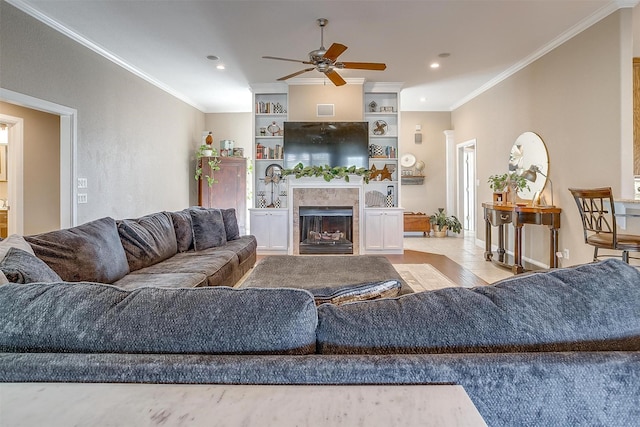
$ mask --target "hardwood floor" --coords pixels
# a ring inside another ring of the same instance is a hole
[[[393,264],[430,264],[455,283],[461,286],[468,287],[487,285],[488,283],[482,279],[444,255],[422,252],[411,250],[405,250],[403,255],[385,255],[388,260]]]

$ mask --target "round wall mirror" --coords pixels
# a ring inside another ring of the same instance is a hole
[[[516,140],[511,149],[509,161],[509,174],[515,172],[519,175],[524,176],[529,182],[529,190],[525,189],[519,192],[518,195],[521,199],[532,200],[536,193],[541,193],[545,186],[547,179],[549,164],[548,154],[546,146],[541,138],[535,132],[523,132]]]

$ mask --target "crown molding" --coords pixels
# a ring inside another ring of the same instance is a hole
[[[103,57],[137,76],[173,96],[201,111],[205,111],[205,108],[187,97],[183,94],[177,91],[138,69],[121,58],[113,54],[101,46],[86,38],[40,11],[31,5],[21,0],[5,0],[10,4],[25,13],[73,40]]]
[[[632,7],[639,3],[640,0],[615,0],[601,8],[585,19],[572,27],[554,39],[549,43],[517,63],[486,83],[482,86],[457,102],[450,107],[450,111],[455,110],[508,78],[538,59],[587,29],[617,10],[624,7]]]
[[[321,77],[319,78],[294,78],[287,80],[287,85],[322,85],[327,83],[328,78]],[[346,83],[350,85],[364,85],[365,79],[363,78],[345,78]]]

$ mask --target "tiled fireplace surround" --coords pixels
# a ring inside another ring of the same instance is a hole
[[[362,212],[363,182],[361,178],[353,176],[348,183],[343,180],[334,180],[327,182],[322,179],[308,178],[297,179],[293,178],[288,179],[289,189],[289,196],[290,216],[289,220],[291,233],[289,240],[290,254],[299,255],[300,218],[299,211],[300,206],[337,206],[353,208],[353,255],[360,254],[361,240],[361,228],[360,219]]]

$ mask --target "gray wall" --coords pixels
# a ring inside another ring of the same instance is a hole
[[[4,2],[0,2],[0,38],[2,45],[0,52],[0,86],[6,89],[76,109],[78,113],[77,175],[88,179],[88,203],[78,205],[78,223],[109,215],[117,218],[134,217],[155,211],[181,209],[196,202],[196,186],[193,178],[194,150],[199,145],[201,132],[205,129],[205,114],[141,79]]]

